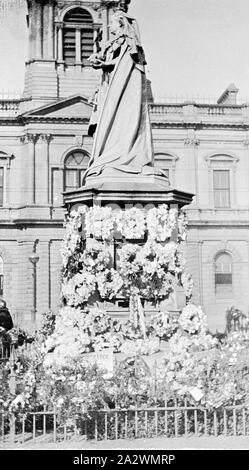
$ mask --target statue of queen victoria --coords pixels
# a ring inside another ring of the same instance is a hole
[[[119,6],[112,16],[109,27],[111,39],[102,51],[94,54],[89,58],[90,62],[95,69],[102,69],[101,85],[95,97],[94,107],[89,127],[89,135],[94,136],[94,143],[90,162],[84,178],[84,183],[88,177],[106,176],[153,175],[165,176],[161,170],[154,168],[154,161],[152,139],[147,100],[147,85],[145,71],[146,62],[140,39],[139,29],[136,20],[127,14],[129,0],[119,2]]]

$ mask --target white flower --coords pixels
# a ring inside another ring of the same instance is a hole
[[[158,241],[163,242],[169,239],[172,235],[172,233],[176,225],[177,215],[177,209],[172,209],[168,210],[167,204],[163,204],[155,208],[150,209],[147,214],[147,226],[149,239]]]
[[[112,208],[108,207],[102,207],[94,206],[86,213],[85,220],[85,226],[86,236],[89,237],[92,235],[96,238],[101,238],[104,240],[108,240],[113,238],[114,230],[114,222],[115,220],[113,214]]]
[[[179,318],[179,324],[183,330],[189,332],[187,333],[193,334],[207,331],[207,319],[201,308],[202,307],[197,307],[193,304],[188,304],[188,305],[184,307],[181,314]]]
[[[60,397],[57,401],[57,405],[60,406],[62,406],[64,403],[65,399],[62,397]]]
[[[123,281],[122,278],[119,273],[112,268],[108,270],[106,270],[96,276],[97,283],[99,292],[102,298],[107,298],[111,299],[117,295],[117,294],[121,289],[123,285]]]
[[[12,402],[10,406],[13,408],[18,407],[20,405],[22,407],[26,406],[25,405],[25,401],[23,395],[20,394],[15,397],[15,398]]]
[[[116,222],[117,226],[117,230],[127,239],[140,239],[144,237],[146,228],[145,223],[145,219],[143,210],[135,207],[122,211],[118,211],[115,215]]]
[[[181,211],[178,217],[178,242],[181,243],[181,242],[186,240],[187,236],[187,231],[188,221],[186,213],[183,211]]]
[[[80,236],[79,229],[82,224],[82,214],[84,211],[83,207],[81,210],[76,211],[72,211],[70,215],[65,224],[65,234],[64,239],[61,246],[62,261],[64,269],[67,266],[68,260],[74,253],[80,242]]]

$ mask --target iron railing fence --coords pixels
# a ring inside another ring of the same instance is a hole
[[[32,347],[32,343],[26,342],[25,342],[21,345],[10,343],[7,341],[0,341],[0,366],[2,362],[10,361],[13,365],[17,359],[18,354],[19,355],[23,352],[27,352],[31,351]]]
[[[62,410],[41,410],[24,414],[10,415],[0,410],[0,445],[5,446],[16,444],[54,442],[82,440],[109,440],[166,437],[170,438],[177,437],[206,436],[249,436],[249,407],[241,405],[235,405],[211,410],[201,406],[188,405],[185,400],[184,404],[170,401],[161,406],[104,409],[89,411],[87,417],[79,411],[69,415]]]
[[[10,360],[10,359],[14,359],[15,353],[15,349],[14,345],[10,345],[9,343],[0,343],[0,365]]]

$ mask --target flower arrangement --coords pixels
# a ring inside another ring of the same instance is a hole
[[[171,209],[169,210],[166,204],[162,204],[157,208],[153,208],[148,211],[146,220],[149,237],[150,238],[159,242],[163,242],[169,239],[172,235],[172,233],[176,226],[177,218],[177,209]]]
[[[173,280],[172,275],[174,276],[179,268],[176,264],[177,260],[177,246],[174,242],[170,242],[164,245],[149,240],[144,246],[129,244],[123,246],[119,254],[119,271],[124,280],[124,289],[129,292],[131,287],[136,286],[137,290],[144,299],[156,301],[160,299],[167,298],[173,290]]]
[[[100,288],[102,288],[103,280],[100,275],[100,274],[105,272],[110,265],[111,259],[110,253],[105,243],[89,238],[86,242],[84,251],[80,253],[78,265],[78,272],[73,277],[64,280],[62,287],[62,298],[66,304],[72,307],[77,307],[85,304],[94,293],[95,292],[99,282]]]
[[[217,348],[217,340],[207,332],[206,317],[201,308],[193,305],[188,305],[183,310],[178,320],[179,326],[176,332],[169,338],[167,352],[161,364],[160,379],[164,387],[167,384],[168,389],[173,393],[187,397],[191,395],[193,388],[200,391],[198,395],[203,398],[205,394],[205,390],[208,380],[208,375],[215,360]]]
[[[184,241],[186,241],[187,235],[188,220],[187,217],[186,212],[183,211],[182,210],[178,216],[178,224],[177,222],[178,228],[178,242],[180,243]]]
[[[90,273],[86,269],[76,274],[70,279],[65,281],[62,285],[62,296],[63,302],[67,305],[71,307],[78,307],[82,305],[86,304],[91,295],[95,293],[96,287],[96,279],[95,275]]]
[[[144,215],[143,210],[133,207],[124,211],[120,211],[116,212],[115,218],[117,226],[117,230],[127,239],[140,239],[144,238],[146,226],[145,223],[145,219]]]
[[[163,340],[167,340],[168,341],[176,331],[179,325],[178,320],[175,315],[169,312],[163,311],[165,312],[160,312],[152,317],[149,327],[152,334]]]
[[[193,279],[190,273],[185,269],[183,269],[180,275],[180,278],[182,286],[183,286],[186,297],[186,303],[188,304],[191,300],[193,295],[193,291],[194,285]]]
[[[110,207],[104,207],[94,206],[87,211],[85,215],[85,227],[86,237],[90,237],[91,235],[96,238],[100,238],[104,240],[109,240],[113,238],[114,230],[114,221],[113,212]]]
[[[61,249],[62,259],[62,264],[64,269],[65,269],[71,256],[73,256],[80,243],[81,239],[80,235],[79,230],[82,224],[82,209],[77,211],[72,211],[70,215],[67,219],[65,223],[65,235],[63,240]]]
[[[160,348],[158,338],[154,337],[150,337],[152,338],[140,339],[136,339],[135,341],[127,340],[123,343],[120,349],[120,352],[125,354],[131,357],[133,356],[150,355],[155,353],[159,351]]]
[[[101,296],[101,298],[106,299],[111,299],[117,296],[117,295],[121,290],[123,286],[123,280],[119,273],[115,270],[112,267],[111,269],[107,269],[98,274],[96,278],[97,282],[98,290]]]
[[[86,240],[85,248],[81,255],[79,262],[82,266],[82,269],[90,273],[95,275],[100,272],[104,271],[106,268],[111,266],[111,257],[109,249],[108,251],[108,246],[104,243],[96,240],[92,238]]]
[[[100,299],[111,299],[121,296],[130,299],[130,318],[145,331],[144,316],[141,305],[140,297],[153,302],[168,298],[173,291],[174,278],[183,286],[188,302],[191,298],[193,285],[191,276],[187,272],[185,266],[185,260],[181,249],[179,240],[183,240],[186,227],[186,217],[174,209],[170,209],[164,204],[147,211],[147,217],[143,210],[136,207],[124,210],[114,210],[110,207],[84,207],[73,213],[68,222],[64,244],[64,250],[62,298],[64,305],[84,308],[89,300],[94,297]],[[118,251],[118,267],[113,265],[113,239],[115,233],[127,240]],[[173,231],[177,229],[179,221],[178,240],[170,241]],[[130,241],[147,239],[144,245],[138,244]],[[86,237],[85,241],[80,235],[79,229]]]
[[[77,309],[64,308],[56,319],[56,324],[52,333],[46,338],[39,334],[27,350],[20,348],[16,350],[15,371],[17,386],[16,392],[10,386],[9,373],[10,365],[0,368],[1,377],[0,386],[0,406],[7,414],[39,410],[45,405],[50,409],[57,408],[59,421],[63,424],[77,412],[81,412],[87,417],[91,410],[111,406],[118,402],[119,406],[124,407],[136,406],[140,399],[146,404],[158,400],[158,397],[187,398],[191,403],[196,402],[205,406],[209,409],[237,403],[249,406],[248,337],[247,332],[234,332],[229,334],[221,344],[207,332],[205,315],[199,307],[191,305],[182,313],[181,321],[176,331],[171,331],[175,319],[169,319],[167,313],[160,313],[156,323],[154,318],[148,325],[146,341],[142,339],[140,332],[128,321],[126,325],[114,324],[104,311],[96,308],[84,311]],[[120,350],[130,356],[115,369],[115,374],[109,377],[95,365],[84,362],[78,352],[91,350],[92,346],[101,348],[110,347],[114,336]],[[151,371],[141,356],[158,351],[158,337],[162,337],[165,333],[169,339],[167,351],[162,360]],[[60,340],[67,337],[63,348]],[[149,333],[153,324],[154,332]]]
[[[178,321],[179,321],[179,325],[182,329],[185,332],[192,335],[194,334],[207,333],[207,319],[201,308],[202,307],[197,307],[193,304],[189,304],[184,307]]]

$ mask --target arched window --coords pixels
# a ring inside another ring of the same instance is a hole
[[[2,257],[0,255],[0,296],[3,296],[3,278],[4,280],[3,270],[4,266]]]
[[[64,168],[64,190],[67,191],[72,190],[78,188],[82,185],[82,180],[85,172],[88,166],[89,160],[89,155],[85,152],[81,150],[75,150],[68,155],[65,161]]]
[[[231,292],[233,279],[232,278],[233,273],[232,272],[232,259],[229,253],[224,252],[219,254],[218,254],[215,260],[215,287],[216,293],[226,293]]]
[[[91,14],[84,9],[78,7],[70,10],[65,14],[63,22],[63,59],[67,65],[73,65],[76,63],[80,63],[87,59],[93,52],[94,35],[93,28],[93,20]]]

